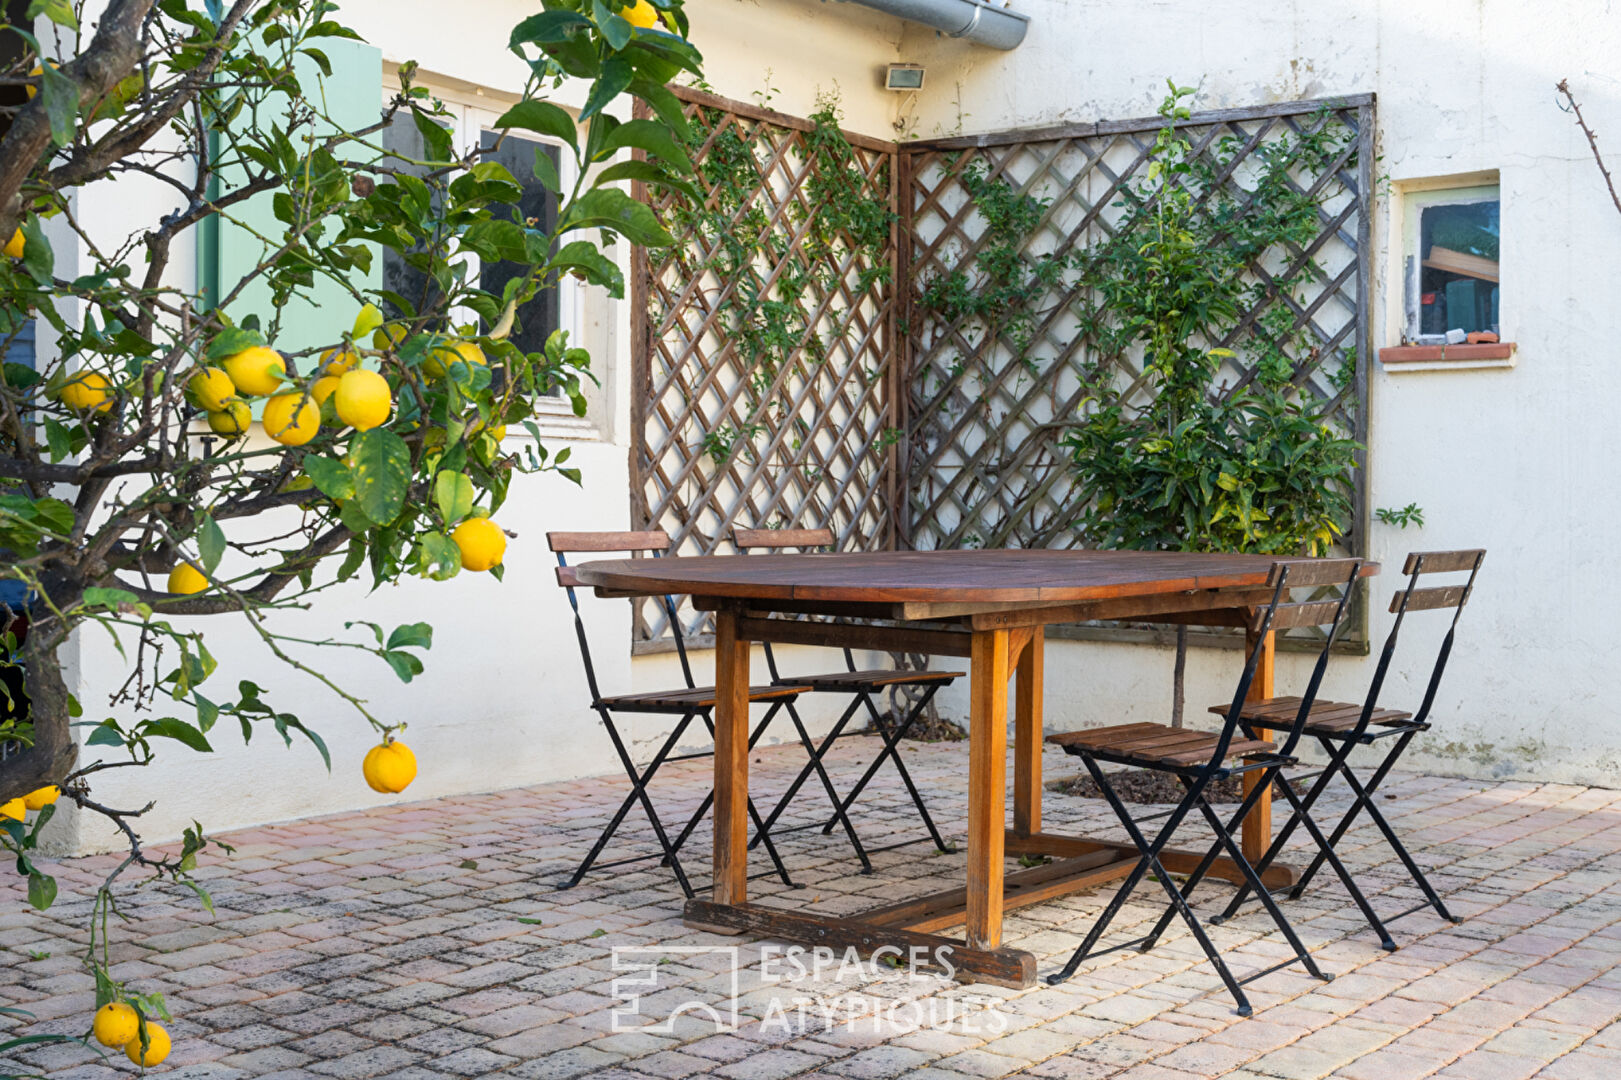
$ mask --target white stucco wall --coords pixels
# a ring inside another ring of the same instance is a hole
[[[1579,130],[1556,103],[1555,83],[1567,76],[1602,138],[1621,124],[1621,80],[1613,62],[1621,37],[1613,4],[1590,0],[1533,5],[1507,0],[1433,0],[1423,3],[1240,0],[1217,6],[1190,0],[1123,5],[1109,0],[1016,0],[1034,22],[1025,45],[1006,55],[941,39],[923,29],[908,29],[899,59],[927,64],[929,89],[917,102],[919,135],[1151,115],[1164,94],[1166,76],[1201,88],[1198,109],[1372,91],[1377,94],[1379,166],[1395,187],[1381,187],[1374,214],[1375,344],[1400,341],[1399,254],[1390,250],[1391,206],[1403,182],[1495,170],[1500,174],[1504,244],[1502,329],[1519,346],[1516,369],[1391,374],[1374,364],[1370,389],[1370,506],[1422,505],[1427,525],[1402,531],[1373,522],[1369,554],[1386,567],[1374,593],[1383,608],[1407,550],[1485,546],[1489,554],[1435,713],[1436,729],[1409,760],[1438,771],[1621,785],[1621,708],[1615,698],[1617,579],[1606,567],[1621,514],[1612,479],[1621,460],[1613,434],[1615,403],[1621,399],[1621,312],[1613,302],[1621,259],[1621,224]],[[1049,728],[1165,718],[1170,695],[1171,651],[1144,646],[1053,642],[1047,654]],[[1230,696],[1238,661],[1235,652],[1195,650],[1189,662],[1190,712]],[[1389,704],[1418,702],[1437,642],[1405,633]],[[1330,693],[1360,701],[1373,661],[1344,658],[1332,670]],[[1285,655],[1279,665],[1279,688],[1298,683],[1299,661]],[[960,715],[967,700],[955,687],[945,706]],[[1379,613],[1372,629],[1380,642],[1391,616]],[[1621,142],[1610,140],[1611,165],[1621,164]]]
[[[1555,106],[1553,83],[1567,74],[1602,130],[1621,124],[1621,81],[1610,73],[1621,29],[1602,2],[1533,6],[1502,0],[1440,0],[1427,4],[1237,0],[1218,9],[1189,0],[1130,5],[1098,0],[1017,0],[1034,21],[1026,44],[1007,55],[965,45],[847,4],[807,0],[691,0],[688,6],[713,90],[745,101],[773,88],[772,106],[801,115],[836,85],[849,127],[879,136],[926,135],[1151,114],[1168,76],[1202,85],[1201,108],[1366,91],[1377,92],[1381,170],[1395,182],[1488,170],[1500,171],[1505,237],[1503,328],[1520,346],[1516,370],[1371,376],[1371,505],[1422,504],[1429,524],[1404,533],[1374,524],[1370,552],[1388,567],[1375,592],[1386,598],[1406,549],[1485,545],[1492,553],[1465,622],[1425,765],[1441,770],[1621,784],[1621,723],[1608,684],[1615,662],[1616,579],[1600,562],[1621,517],[1608,483],[1618,459],[1610,421],[1621,390],[1621,315],[1611,305],[1621,229],[1578,131]],[[588,709],[566,605],[552,578],[544,531],[628,526],[629,382],[625,305],[597,297],[586,307],[594,360],[605,383],[588,434],[573,440],[584,489],[551,476],[521,481],[500,517],[514,531],[505,584],[464,575],[449,585],[413,581],[369,596],[361,585],[326,594],[315,612],[276,616],[307,637],[341,633],[344,619],[433,622],[437,635],[426,673],[407,688],[377,660],[328,659],[380,715],[405,719],[423,768],[407,799],[616,771],[605,737]],[[211,640],[223,682],[253,676],[325,734],[336,763],[330,777],[305,743],[287,750],[266,730],[246,749],[232,730],[217,729],[213,756],[167,746],[160,766],[98,780],[98,792],[115,805],[159,798],[145,831],[171,837],[197,816],[213,829],[380,804],[358,775],[372,733],[333,696],[266,660],[246,632],[223,625]],[[451,87],[515,93],[524,71],[504,50],[509,27],[533,7],[517,0],[466,6],[447,33],[443,6],[416,0],[353,0],[343,12],[392,63],[417,58],[428,77]],[[1049,728],[1165,717],[1171,652],[1151,646],[1049,643],[1047,707]],[[645,690],[672,681],[674,657],[628,657],[628,613],[623,602],[588,600],[604,687]],[[1230,694],[1237,654],[1195,649],[1189,668],[1190,715]],[[80,693],[94,714],[126,670],[101,637],[83,638]],[[1398,339],[1384,306],[1392,293],[1387,198],[1380,197],[1374,222],[1377,344]],[[1387,699],[1414,701],[1432,652],[1412,634]],[[929,89],[913,98],[879,90],[881,66],[896,59],[927,64]],[[1330,678],[1334,695],[1358,697],[1372,662],[1345,657]],[[122,188],[117,212],[156,217],[165,192]],[[64,821],[63,842],[88,850],[112,839],[98,830],[76,838]],[[965,713],[965,684],[941,696],[947,714]],[[655,718],[632,728],[644,746],[665,730]],[[1296,657],[1279,661],[1280,688],[1299,675]],[[817,662],[805,654],[784,657],[790,672]]]

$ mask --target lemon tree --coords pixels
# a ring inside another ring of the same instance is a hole
[[[208,615],[241,620],[264,645],[266,659],[314,675],[380,733],[367,762],[347,762],[381,793],[403,790],[417,765],[392,724],[325,672],[305,645],[373,653],[408,684],[421,670],[432,627],[351,625],[355,637],[313,642],[285,635],[277,609],[319,603],[322,590],[357,577],[374,587],[414,576],[440,583],[470,573],[499,576],[510,541],[499,512],[517,477],[552,470],[579,482],[565,451],[549,452],[532,417],[539,397],[561,396],[583,414],[590,357],[560,331],[529,352],[513,339],[535,297],[567,274],[622,297],[622,274],[603,244],[665,245],[671,239],[626,186],[633,181],[687,191],[686,120],[667,83],[700,67],[679,0],[545,0],[511,32],[509,46],[530,73],[522,96],[496,123],[498,136],[548,141],[574,160],[564,185],[551,154],[537,153],[533,177],[557,193],[555,225],[524,216],[523,189],[492,147],[457,152],[443,126],[449,111],[400,64],[398,90],[373,124],[341,124],[327,107],[335,50],[359,39],[328,0],[108,0],[82,28],[83,4],[66,0],[30,7],[59,26],[47,41],[8,25],[26,47],[4,77],[27,88],[27,102],[0,113],[0,344],[8,347],[32,321],[48,325],[53,349],[34,366],[5,363],[0,376],[0,745],[0,843],[40,909],[54,903],[57,885],[37,853],[40,830],[62,803],[110,818],[130,840],[129,866],[189,883],[198,856],[213,845],[199,826],[173,854],[150,854],[139,841],[140,809],[107,806],[95,796],[99,773],[148,765],[161,753],[210,753],[227,731],[269,728],[288,743],[306,737],[327,757],[322,737],[258,682],[216,687]],[[162,1002],[111,980],[103,929],[114,906],[111,880],[95,898],[88,960],[98,982],[93,1035],[147,1066],[169,1053]],[[91,622],[114,636],[131,676],[118,703],[75,700],[64,681],[57,650]],[[125,240],[81,234],[74,200],[114,199],[109,186],[129,176],[167,177],[179,201],[158,220],[133,222]],[[203,225],[252,231],[266,253],[238,279],[199,283],[173,265]],[[327,342],[299,342],[284,331],[319,289],[324,306],[340,295],[354,322]],[[376,286],[370,269],[391,251],[431,285],[410,296]],[[385,149],[382,132],[405,123],[421,137],[419,158]],[[520,266],[495,292],[483,289],[474,262]],[[577,111],[550,100],[566,84]],[[74,236],[72,263],[52,243]]]

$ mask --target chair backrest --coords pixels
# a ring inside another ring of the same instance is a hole
[[[1458,550],[1409,553],[1402,570],[1408,578],[1406,585],[1392,596],[1389,609],[1396,617],[1382,650],[1370,687],[1357,733],[1361,734],[1375,708],[1405,619],[1408,613],[1431,610],[1452,610],[1452,620],[1443,639],[1420,707],[1413,717],[1416,722],[1425,722],[1431,709],[1455,639],[1456,628],[1463,609],[1472,595],[1473,586],[1486,553],[1484,549],[1462,549]],[[1453,574],[1468,573],[1464,583],[1421,586],[1420,578],[1427,574]]]
[[[567,559],[568,554],[625,552],[631,554],[647,553],[655,557],[661,557],[671,546],[670,537],[661,530],[615,532],[548,532],[548,545],[557,557],[556,581],[566,590],[574,619],[578,642],[593,703],[601,699],[581,610],[575,590],[584,586]],[[673,598],[665,593],[662,600],[675,640],[682,669],[688,688],[695,686]]]
[[[777,549],[793,547],[802,549],[824,547],[832,547],[837,541],[831,528],[789,529],[751,529],[734,527],[732,534],[733,545],[741,552],[756,548]]]
[[[1243,711],[1269,632],[1312,625],[1326,629],[1324,640],[1286,738],[1278,752],[1289,755],[1299,741],[1322,680],[1332,648],[1363,565],[1361,558],[1335,559],[1281,560],[1272,566],[1267,583],[1274,589],[1270,602],[1256,611],[1250,627],[1255,645],[1251,648],[1232,702],[1225,716],[1218,747],[1208,767],[1214,770],[1224,763],[1228,746],[1240,726]],[[1327,587],[1339,590],[1332,598],[1291,599],[1294,588],[1321,589]]]
[[[837,541],[831,528],[785,529],[766,529],[734,527],[731,534],[732,543],[739,553],[746,553],[752,550],[780,550],[786,548],[797,548],[801,550],[833,547]],[[764,654],[771,677],[775,682],[781,678],[770,642],[763,644]],[[852,650],[844,647],[843,652],[848,671],[856,671],[856,666]]]

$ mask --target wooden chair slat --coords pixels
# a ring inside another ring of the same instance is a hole
[[[1398,591],[1392,596],[1389,611],[1395,614],[1402,606],[1403,597],[1407,597],[1406,608],[1407,612],[1461,607],[1466,604],[1471,591],[1470,587],[1462,585],[1419,588]]]
[[[1155,760],[1167,764],[1182,766],[1190,766],[1202,764],[1208,761],[1214,750],[1214,736],[1210,736],[1210,742],[1202,747],[1160,755]],[[1248,739],[1236,739],[1227,747],[1227,758],[1250,753],[1267,753],[1274,752],[1276,748],[1272,743],[1260,740]]]
[[[1351,579],[1353,568],[1359,568],[1364,560],[1352,558],[1336,559],[1281,560],[1275,564],[1268,584],[1276,585],[1278,575],[1287,567],[1287,584],[1291,587],[1334,585],[1344,585]]]
[[[569,566],[560,566],[555,568],[555,572],[558,584],[566,588],[581,588],[585,587],[578,579],[576,568]]]
[[[670,539],[663,530],[646,531],[598,532],[547,532],[547,538],[550,549],[555,552],[615,552],[664,551],[670,547]]]
[[[836,542],[834,532],[829,528],[785,529],[756,529],[734,528],[732,532],[733,543],[740,549],[795,547],[832,547]]]
[[[1076,731],[1052,733],[1045,737],[1046,742],[1061,746],[1073,745],[1090,743],[1094,738],[1111,733],[1117,733],[1123,730],[1138,731],[1155,728],[1162,725],[1147,723],[1130,723]]]
[[[1423,573],[1441,573],[1474,570],[1482,561],[1486,553],[1485,549],[1463,549],[1449,551],[1413,552],[1408,555],[1403,567],[1403,574],[1410,575],[1416,572]]]
[[[1333,622],[1340,605],[1338,599],[1330,600],[1298,602],[1278,605],[1271,622],[1272,629],[1285,629],[1304,626],[1324,626]]]

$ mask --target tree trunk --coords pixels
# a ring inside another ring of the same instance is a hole
[[[1187,638],[1188,630],[1186,624],[1178,624],[1176,632],[1176,652],[1173,675],[1173,698],[1171,720],[1171,726],[1175,728],[1183,727],[1185,695],[1185,669],[1187,654]]]
[[[54,648],[46,649],[43,634],[33,633],[25,642],[19,659],[23,669],[24,706],[33,725],[33,744],[0,757],[0,802],[20,797],[39,788],[60,783],[73,769],[77,756],[77,746],[70,724],[69,695]]]

